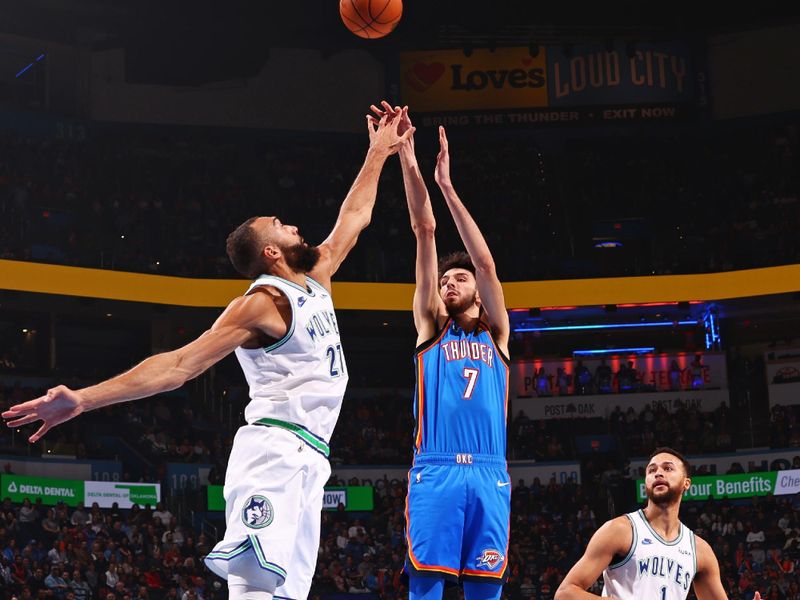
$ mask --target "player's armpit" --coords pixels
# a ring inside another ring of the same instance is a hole
[[[476,265],[476,282],[480,299],[495,340],[501,346],[501,350],[508,356],[508,340],[510,333],[510,323],[508,313],[506,308],[503,289],[492,264],[487,267]]]
[[[609,521],[599,528],[590,541],[584,554],[568,573],[556,592],[555,600],[581,600],[599,597],[586,591],[590,587],[596,582],[605,568],[612,564],[615,556],[624,556],[629,552],[633,539],[632,526],[628,517],[622,516]]]

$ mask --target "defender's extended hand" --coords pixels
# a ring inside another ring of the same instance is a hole
[[[81,403],[81,397],[79,393],[64,386],[60,385],[51,389],[43,396],[11,407],[6,411],[2,413],[2,417],[7,420],[7,427],[17,427],[41,420],[43,423],[35,433],[28,438],[31,443],[36,442],[52,428],[75,417],[85,411]]]
[[[371,115],[366,115],[370,140],[370,148],[388,156],[397,152],[404,143],[410,139],[416,129],[413,127],[406,129],[401,135],[398,131],[402,121],[401,117],[396,119],[394,114],[384,113],[379,120]]]
[[[414,127],[408,114],[408,106],[400,107],[399,106],[393,107],[386,101],[382,101],[380,108],[374,104],[369,107],[378,116],[373,118],[373,122],[377,123],[380,118],[387,115],[390,119],[401,118],[398,128],[398,134],[403,135],[407,131]],[[413,137],[410,142],[413,144]]]

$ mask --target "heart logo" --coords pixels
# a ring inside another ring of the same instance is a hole
[[[533,63],[533,59],[529,57],[528,57],[521,59],[521,61],[525,66],[529,66]]]
[[[424,92],[444,75],[445,65],[439,62],[429,63],[431,64],[419,62],[406,70],[405,77],[406,82],[417,92]]]

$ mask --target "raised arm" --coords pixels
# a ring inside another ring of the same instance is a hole
[[[451,180],[448,141],[443,127],[439,126],[440,149],[435,170],[435,179],[441,190],[455,222],[457,229],[476,270],[476,282],[481,303],[485,311],[496,341],[507,357],[508,355],[509,319],[505,304],[502,286],[497,276],[494,261],[488,246],[477,225],[456,193]]]
[[[413,127],[402,136],[397,133],[399,121],[386,115],[378,121],[367,115],[367,121],[370,143],[364,163],[341,206],[338,218],[329,236],[320,245],[321,261],[311,274],[328,288],[331,278],[355,244],[360,233],[370,222],[377,194],[378,181],[384,164],[387,158],[398,151],[401,144],[413,134]]]
[[[415,290],[413,301],[413,316],[418,335],[417,346],[435,336],[438,318],[445,315],[446,311],[438,291],[437,254],[435,240],[435,230],[436,224],[432,209],[430,198],[415,155],[414,139],[413,135],[400,146],[399,154],[411,225],[416,239]],[[402,135],[406,131],[413,128],[408,112],[408,107],[394,109],[384,101],[382,110],[373,105],[372,110],[380,116],[391,114],[400,120],[398,132]]]
[[[606,522],[597,530],[590,540],[582,557],[572,568],[561,583],[555,595],[554,600],[587,600],[600,597],[585,591],[597,581],[604,569],[612,563],[615,557],[626,556],[630,550],[633,536],[631,523],[627,517],[621,516]]]
[[[28,440],[35,443],[52,428],[85,412],[105,406],[150,396],[175,389],[203,372],[241,345],[260,336],[262,332],[273,337],[281,337],[285,331],[285,325],[271,297],[264,293],[256,293],[233,300],[211,328],[193,341],[178,349],[149,357],[128,371],[98,384],[75,391],[62,385],[50,389],[44,396],[13,406],[2,414],[9,427],[16,427],[42,420],[42,425]]]

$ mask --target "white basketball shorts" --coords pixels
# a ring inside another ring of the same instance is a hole
[[[277,599],[306,600],[316,565],[320,536],[321,515],[324,487],[331,473],[328,459],[290,431],[277,427],[247,425],[240,428],[236,434],[228,464],[223,494],[226,502],[226,535],[205,558],[205,563],[214,573],[226,579],[231,575],[243,578],[251,586],[269,589],[277,574],[278,587],[273,595]]]

